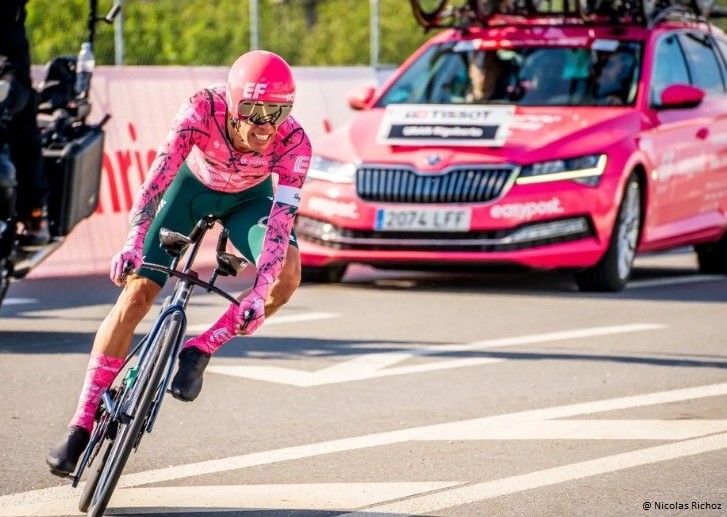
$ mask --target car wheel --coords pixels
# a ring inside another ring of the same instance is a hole
[[[699,272],[703,274],[718,274],[723,275],[727,274],[727,232],[720,240],[714,243],[704,244],[695,246],[695,250],[697,254]]]
[[[636,175],[632,174],[627,183],[612,233],[608,249],[599,262],[594,266],[577,273],[575,279],[581,291],[607,292],[615,292],[623,289],[631,276],[642,222],[641,185]]]
[[[339,283],[345,274],[348,265],[334,265],[336,266],[312,267],[302,266],[302,279],[304,282],[317,283]]]

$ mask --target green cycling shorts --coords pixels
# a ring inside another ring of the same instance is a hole
[[[245,258],[256,265],[262,250],[266,229],[266,223],[272,207],[273,197],[272,177],[249,189],[238,193],[226,193],[213,190],[202,184],[193,174],[185,162],[163,197],[158,211],[146,235],[143,251],[145,262],[170,266],[173,258],[162,249],[159,242],[159,232],[162,227],[188,235],[199,220],[206,215],[213,215],[219,218],[223,226],[229,230],[230,241]],[[137,273],[155,282],[163,287],[169,275],[142,267]],[[290,244],[297,247],[297,240],[294,231],[290,238]]]

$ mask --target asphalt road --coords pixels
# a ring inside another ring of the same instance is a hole
[[[253,337],[233,340],[213,358],[201,397],[191,404],[167,398],[155,428],[131,458],[110,505],[108,515],[260,516],[264,517],[401,516],[543,516],[727,515],[727,278],[698,276],[690,252],[640,259],[633,283],[619,294],[581,294],[565,274],[466,274],[387,272],[353,267],[341,285],[303,285],[289,304]],[[13,285],[0,315],[0,516],[38,515],[53,516],[75,515],[80,490],[46,472],[44,452],[60,436],[75,406],[94,332],[116,297],[117,289],[104,277],[29,280]],[[226,302],[200,292],[190,306],[190,330],[197,333],[220,314]],[[151,316],[138,331],[149,329]]]

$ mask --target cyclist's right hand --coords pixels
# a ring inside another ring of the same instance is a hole
[[[136,270],[141,266],[142,260],[142,250],[134,246],[124,246],[124,248],[117,254],[113,258],[111,263],[110,278],[117,286],[122,286],[125,282],[129,264],[131,271]]]

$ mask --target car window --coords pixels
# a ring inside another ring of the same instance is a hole
[[[690,75],[682,48],[676,35],[669,35],[658,42],[654,57],[654,66],[652,71],[651,88],[651,105],[657,107],[661,105],[661,95],[664,89],[668,86],[675,83],[690,84]]]
[[[727,41],[720,38],[715,38],[717,45],[717,52],[721,58],[721,64],[722,64],[721,68],[723,73],[727,67]]]
[[[589,47],[529,47],[493,50],[482,50],[462,42],[432,46],[419,56],[386,91],[379,102],[379,106],[401,103],[426,104],[511,104],[529,106],[576,106],[631,105],[635,100],[641,68],[641,44],[634,42],[610,41]]]
[[[692,77],[692,83],[710,93],[723,93],[725,90],[722,76],[718,60],[712,47],[711,41],[705,36],[688,33],[682,38],[684,50]]]

